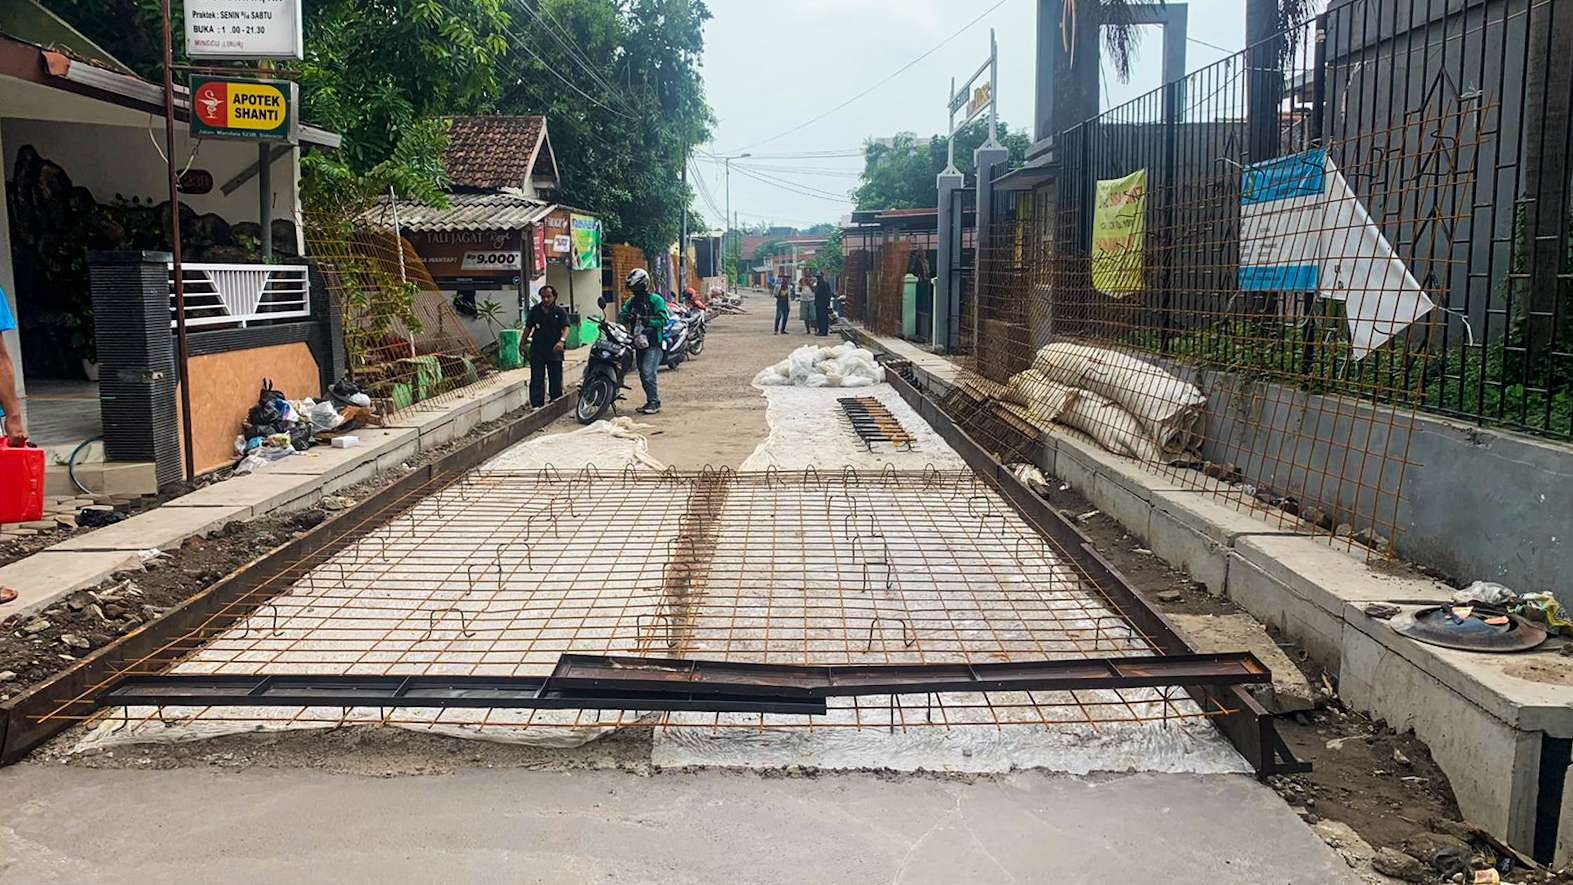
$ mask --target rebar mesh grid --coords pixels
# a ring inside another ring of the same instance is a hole
[[[548,469],[535,473],[473,473],[304,571],[233,627],[195,630],[117,674],[193,673],[529,676],[549,674],[561,653],[623,654],[793,664],[1006,662],[1154,654],[1155,644],[1135,630],[1094,583],[972,473],[734,473],[727,471],[600,476],[592,468],[570,476]],[[1197,719],[1229,711],[1203,710],[1178,688],[942,695],[836,701],[825,718],[769,714],[646,714],[612,711],[551,711],[235,708],[133,709],[123,715],[125,728],[234,723],[270,727],[355,724],[592,731],[611,727],[830,728],[985,725],[1089,726]],[[53,717],[83,718],[82,698],[62,704]]]

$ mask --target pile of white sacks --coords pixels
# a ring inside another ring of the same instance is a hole
[[[1037,353],[1032,368],[1013,376],[1002,399],[1021,407],[1035,424],[1045,427],[1054,422],[1084,431],[1107,450],[1149,462],[1172,462],[1201,445],[1206,398],[1200,389],[1159,367],[1120,351],[1069,343],[1051,343]]]
[[[833,347],[808,345],[796,349],[784,360],[761,371],[754,380],[755,386],[846,387],[862,387],[877,384],[884,380],[884,375],[872,352],[850,343],[844,343]]]

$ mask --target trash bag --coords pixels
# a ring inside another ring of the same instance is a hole
[[[273,401],[284,402],[287,398],[283,393],[274,388],[271,379],[264,379],[262,388],[259,392],[258,400],[259,404]]]
[[[281,422],[281,413],[277,406],[277,401],[271,400],[259,401],[259,402],[248,411],[247,424],[251,427],[263,432],[249,435],[269,435],[274,427]]]
[[[332,402],[325,401],[316,404],[309,409],[306,416],[314,432],[322,432],[334,430],[343,423],[344,419]]]
[[[1573,622],[1558,601],[1550,592],[1531,592],[1520,597],[1520,603],[1513,608],[1513,613],[1545,626],[1549,633],[1565,636],[1573,635]]]
[[[290,428],[288,435],[290,446],[296,450],[304,452],[312,446],[314,432],[310,422],[300,421]]]
[[[347,378],[341,378],[330,387],[329,394],[332,402],[341,409],[347,406],[357,406],[368,409],[371,405],[370,397],[362,391],[354,381]]]

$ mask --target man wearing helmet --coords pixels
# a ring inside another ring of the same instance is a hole
[[[634,336],[638,370],[647,401],[637,412],[650,415],[660,412],[661,404],[657,388],[657,372],[663,360],[662,338],[669,314],[667,304],[660,295],[650,289],[650,277],[645,269],[637,268],[628,275],[625,283],[632,295],[619,312],[619,320],[628,325]]]

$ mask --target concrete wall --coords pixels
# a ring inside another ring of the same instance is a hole
[[[1566,602],[1573,602],[1573,590],[1564,580],[1573,569],[1573,446],[1388,408],[1352,398],[1314,395],[1276,384],[1245,382],[1230,373],[1181,370],[1209,396],[1204,454],[1213,461],[1238,464],[1248,481],[1320,506],[1338,521],[1397,535],[1392,539],[1400,557],[1440,571],[1461,582],[1492,579],[1520,591],[1553,590]]]

